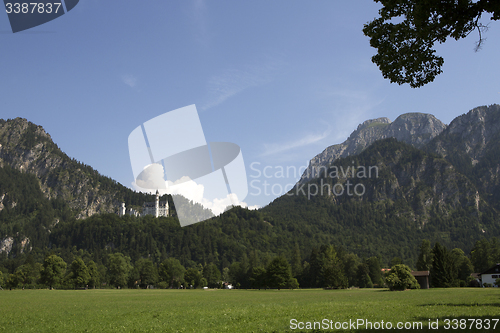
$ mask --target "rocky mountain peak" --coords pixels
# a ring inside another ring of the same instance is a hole
[[[98,212],[113,212],[118,203],[114,201],[113,194],[106,191],[101,191],[99,185],[103,180],[93,176],[96,172],[91,168],[70,158],[58,148],[49,135],[43,128],[32,123],[23,118],[16,118],[7,120],[0,119],[0,167],[8,166],[14,169],[33,174],[38,178],[41,190],[48,199],[59,198],[69,202],[71,207],[81,212],[78,217],[90,216]]]
[[[488,138],[499,132],[500,126],[500,105],[495,104],[490,106],[482,106],[475,108],[464,114],[456,118],[451,122],[447,132],[451,134],[454,133],[460,133],[464,135],[470,135],[474,132],[480,132]]]
[[[446,125],[431,114],[419,113],[407,113],[399,116],[393,123],[385,117],[368,120],[359,125],[355,131],[351,133],[348,139],[342,143],[328,147],[324,151],[313,158],[301,178],[299,183],[309,180],[311,176],[316,174],[320,167],[328,165],[339,158],[359,154],[372,143],[378,140],[389,138],[393,138],[416,147],[421,147],[438,135],[446,128]]]
[[[450,124],[430,145],[428,149],[445,157],[451,153],[461,152],[471,158],[474,165],[483,155],[488,147],[488,143],[495,139],[500,139],[500,105],[494,104],[495,105],[477,107],[462,115],[454,119]]]
[[[391,122],[390,118],[382,117],[380,118],[379,118],[367,120],[362,123],[357,127],[356,131],[359,131],[364,129],[370,126],[370,125],[374,126],[372,125],[382,124],[380,125],[386,124],[390,124]]]
[[[44,130],[42,126],[36,125],[24,118],[18,118],[6,120],[0,119],[0,141],[3,146],[8,145],[24,145],[25,143],[26,135],[46,139],[51,141],[50,135]]]

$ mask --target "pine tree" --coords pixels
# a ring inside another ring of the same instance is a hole
[[[420,271],[430,271],[432,264],[433,258],[431,245],[429,240],[423,240],[421,245],[420,247],[420,251],[417,263],[417,270]]]
[[[382,276],[381,269],[380,261],[378,257],[372,257],[366,260],[366,264],[368,265],[369,271],[369,275],[373,284],[375,284],[380,287],[383,286],[383,280]]]
[[[335,249],[333,245],[329,245],[324,252],[324,258],[322,270],[322,274],[327,287],[336,288],[347,288],[348,284],[347,278],[344,273],[344,269],[341,261],[337,255],[337,251]]]
[[[267,274],[267,283],[269,287],[278,289],[285,288],[291,279],[292,278],[291,273],[291,269],[289,264],[285,257],[277,257],[271,261],[266,270]]]
[[[295,243],[294,249],[292,255],[292,274],[295,278],[296,277],[302,274],[302,266],[300,250],[298,243]]]
[[[453,287],[455,278],[453,274],[455,270],[454,268],[453,261],[450,254],[446,248],[442,246],[437,242],[434,247],[432,251],[433,257],[433,264],[431,270],[431,279],[433,287],[442,287],[440,288]]]

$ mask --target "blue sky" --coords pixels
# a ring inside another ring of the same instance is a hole
[[[286,177],[255,177],[267,166],[272,175],[282,167],[299,168],[330,145],[342,142],[364,120],[385,116],[393,120],[400,114],[411,112],[431,113],[446,123],[476,106],[500,103],[500,69],[498,58],[500,51],[500,23],[491,21],[484,48],[476,54],[473,49],[478,36],[474,32],[465,40],[448,42],[438,46],[438,53],[445,58],[444,72],[434,82],[418,89],[388,83],[370,59],[375,52],[362,32],[363,24],[376,17],[379,6],[372,1],[254,1],[202,1],[82,0],[71,12],[51,22],[20,33],[12,34],[6,14],[0,16],[0,119],[23,117],[43,127],[65,153],[129,187],[134,181],[128,152],[127,139],[132,130],[146,121],[168,111],[196,103],[207,141],[233,142],[241,146],[249,183],[255,180],[245,201],[249,205],[263,206],[272,201],[287,184],[294,184],[300,175],[291,173]],[[264,195],[263,181],[268,181],[268,195]]]

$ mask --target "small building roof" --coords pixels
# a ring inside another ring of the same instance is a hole
[[[491,274],[500,273],[500,263],[497,263],[496,265],[481,273],[479,274],[482,275],[487,274]]]
[[[411,274],[415,277],[423,277],[431,275],[429,271],[412,271]]]

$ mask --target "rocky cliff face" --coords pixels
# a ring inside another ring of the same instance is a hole
[[[379,118],[365,121],[351,134],[347,140],[342,143],[328,147],[324,151],[313,158],[301,178],[299,183],[305,182],[317,176],[319,170],[335,161],[337,158],[350,156],[358,154],[375,141],[388,138],[393,138],[419,148],[423,146],[443,131],[447,126],[432,115],[420,113],[409,113],[399,116],[393,123],[387,118]]]
[[[78,218],[90,216],[96,213],[114,212],[119,203],[115,198],[115,192],[111,189],[101,190],[102,180],[106,178],[99,175],[93,169],[70,158],[60,150],[41,126],[37,126],[25,119],[17,118],[6,121],[0,118],[0,167],[7,165],[21,171],[34,174],[39,180],[39,185],[47,198],[60,198],[69,203],[71,207],[79,211]],[[111,183],[121,186],[110,179],[106,179]],[[1,198],[5,193],[0,193]]]
[[[500,130],[500,105],[491,105],[478,107],[454,119],[446,129],[434,140],[429,145],[429,150],[433,151],[445,157],[457,151],[471,158],[472,165],[476,165],[481,158],[485,155],[489,143],[499,138]]]
[[[482,193],[484,198],[492,205],[500,210],[500,105],[492,105],[478,107],[454,119],[446,129],[426,146],[425,150],[441,155],[451,162],[460,172],[472,180]]]
[[[449,218],[452,213],[458,210],[466,210],[471,225],[475,225],[475,232],[481,231],[479,220],[482,211],[492,211],[480,196],[479,192],[473,182],[456,170],[452,164],[443,158],[434,154],[430,154],[416,148],[390,138],[375,142],[360,154],[344,158],[340,158],[330,165],[327,173],[310,181],[319,187],[323,184],[329,184],[331,189],[340,188],[344,190],[341,194],[337,194],[332,190],[329,196],[331,201],[336,205],[351,202],[364,202],[376,205],[381,202],[390,203],[395,203],[397,214],[406,217],[422,229],[432,217]],[[351,183],[353,187],[358,184],[362,189],[363,195],[357,195],[352,191],[353,195],[346,195],[347,182]],[[357,177],[359,171],[368,166],[377,166],[377,172],[368,177],[362,173],[362,177]],[[335,170],[354,170],[358,165],[357,170],[346,173]]]

